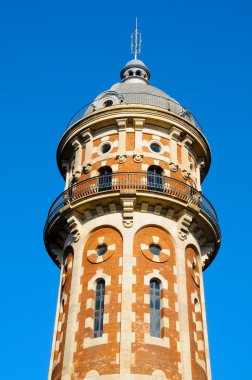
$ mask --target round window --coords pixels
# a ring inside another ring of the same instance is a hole
[[[101,148],[101,152],[104,154],[109,152],[111,149],[111,145],[109,143],[105,143]]]
[[[155,255],[159,255],[161,252],[161,247],[159,245],[155,244],[151,244],[149,247],[150,252]]]
[[[107,251],[107,245],[105,244],[101,244],[103,245],[99,245],[97,248],[97,255],[100,256],[104,255]]]
[[[150,145],[150,149],[154,152],[156,153],[160,153],[161,151],[161,146],[160,144],[156,142],[152,142]]]

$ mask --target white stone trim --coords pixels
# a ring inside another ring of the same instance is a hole
[[[144,276],[144,285],[150,285],[150,281],[155,278],[159,279],[162,285],[162,288],[168,290],[168,282],[159,272],[159,270],[154,269],[153,272],[150,273]]]
[[[107,285],[108,286],[111,285],[111,276],[110,276],[103,272],[103,269],[99,269],[101,270],[97,270],[95,275],[89,280],[88,285],[88,290],[92,290],[96,291],[96,283],[97,279],[104,279],[105,283],[105,290]],[[106,297],[106,293],[105,291],[105,295]]]
[[[150,334],[146,333],[144,335],[144,343],[146,344],[150,344],[159,346],[167,348],[170,348],[170,339],[167,337],[161,338],[150,336]]]
[[[56,313],[54,325],[53,339],[52,344],[50,360],[48,376],[48,380],[51,380],[53,368],[55,367],[54,358],[55,352],[56,338],[58,330],[59,316],[61,304],[60,298],[61,294],[61,287],[63,272],[63,265],[61,265],[60,277],[59,282],[58,294],[57,301]]]
[[[119,139],[118,144],[118,151],[116,155],[117,156],[124,156],[126,153],[126,142],[127,124],[127,118],[122,118],[124,119],[117,119],[116,122],[117,122]]]
[[[74,254],[71,286],[69,304],[67,325],[65,342],[65,346],[63,360],[62,379],[68,374],[73,362],[73,355],[76,348],[75,335],[78,330],[79,323],[77,317],[80,310],[80,302],[79,298],[82,293],[82,287],[80,279],[83,274],[84,269],[82,265],[82,260],[83,244],[84,236],[82,236],[77,243],[72,243]]]
[[[104,334],[100,337],[92,338],[85,338],[84,341],[84,345],[83,343],[84,348],[88,348],[93,347],[98,345],[107,344],[108,342],[108,334],[106,334],[102,333]]]
[[[131,354],[132,332],[132,325],[131,318],[133,298],[132,287],[132,281],[133,263],[132,259],[133,255],[133,246],[134,230],[122,227],[121,231],[123,231],[123,255],[122,278],[122,285],[121,308],[121,327],[120,350],[120,374],[124,376],[128,376],[131,372]]]

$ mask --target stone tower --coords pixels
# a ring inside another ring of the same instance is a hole
[[[216,214],[210,202],[202,195],[201,184],[209,169],[211,160],[209,146],[197,122],[190,112],[164,92],[150,85],[150,72],[143,62],[135,58],[120,71],[121,81],[102,93],[88,106],[80,110],[72,119],[58,146],[57,159],[59,169],[66,183],[65,190],[54,202],[49,211],[44,231],[44,238],[47,251],[61,271],[57,309],[49,375],[49,380],[123,379],[146,380],[211,380],[202,272],[213,261],[220,244],[220,230]]]

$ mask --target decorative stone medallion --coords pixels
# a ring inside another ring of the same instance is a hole
[[[99,263],[103,262],[107,260],[112,256],[116,249],[116,244],[112,234],[111,233],[110,229],[106,228],[102,228],[102,229],[95,231],[94,231],[92,236],[87,243],[86,250],[87,259],[92,263]]]

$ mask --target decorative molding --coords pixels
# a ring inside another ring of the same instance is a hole
[[[178,220],[177,218],[178,224],[178,236],[180,240],[184,241],[187,237],[189,233],[189,229],[193,219],[194,215],[191,213],[185,210],[184,210],[178,214]]]
[[[177,162],[174,162],[174,160],[172,161],[170,161],[169,166],[171,170],[171,171],[175,172],[179,170],[178,169],[179,166]]]
[[[93,136],[92,132],[90,128],[89,128],[85,129],[85,131],[81,134],[82,140],[83,145],[84,145],[90,141],[92,141],[90,140],[94,137]]]
[[[193,143],[195,141],[187,134],[186,134],[182,142],[183,145],[189,149]]]
[[[144,129],[145,123],[145,119],[143,118],[133,118],[133,121],[135,130],[142,131],[143,127]]]
[[[213,243],[209,243],[204,245],[201,247],[202,267],[204,269],[209,264],[210,260],[215,249],[215,244]]]
[[[77,181],[80,177],[81,175],[81,171],[80,170],[77,170],[73,173],[72,177],[72,181],[71,182],[73,183]]]
[[[92,163],[90,162],[86,163],[83,165],[83,171],[85,174],[89,173],[92,167]]]
[[[126,131],[127,124],[128,120],[127,118],[119,118],[121,119],[116,119],[116,121],[118,128],[118,132]]]
[[[116,158],[118,162],[119,164],[120,162],[120,164],[125,162],[127,158],[127,155],[125,154],[118,154],[116,157]]]
[[[170,128],[169,132],[170,136],[173,140],[178,141],[180,134],[181,136],[181,132],[178,128],[174,127],[171,127],[173,128]]]
[[[79,149],[82,144],[82,143],[81,139],[77,136],[75,136],[71,141],[71,145],[73,146],[75,150]]]
[[[144,157],[143,152],[135,151],[133,154],[133,160],[137,163],[143,162],[142,161],[143,157],[143,155]]]
[[[132,227],[133,223],[134,208],[135,200],[136,202],[136,197],[128,196],[125,197],[121,197],[121,201],[123,209],[123,225],[127,228],[128,228]]]
[[[77,212],[73,212],[71,216],[67,219],[67,221],[69,232],[73,237],[75,242],[79,241],[80,237],[81,225],[81,221],[80,223],[81,218],[79,214]]]
[[[185,178],[187,181],[191,176],[191,174],[188,170],[184,169],[181,171],[183,178]]]

